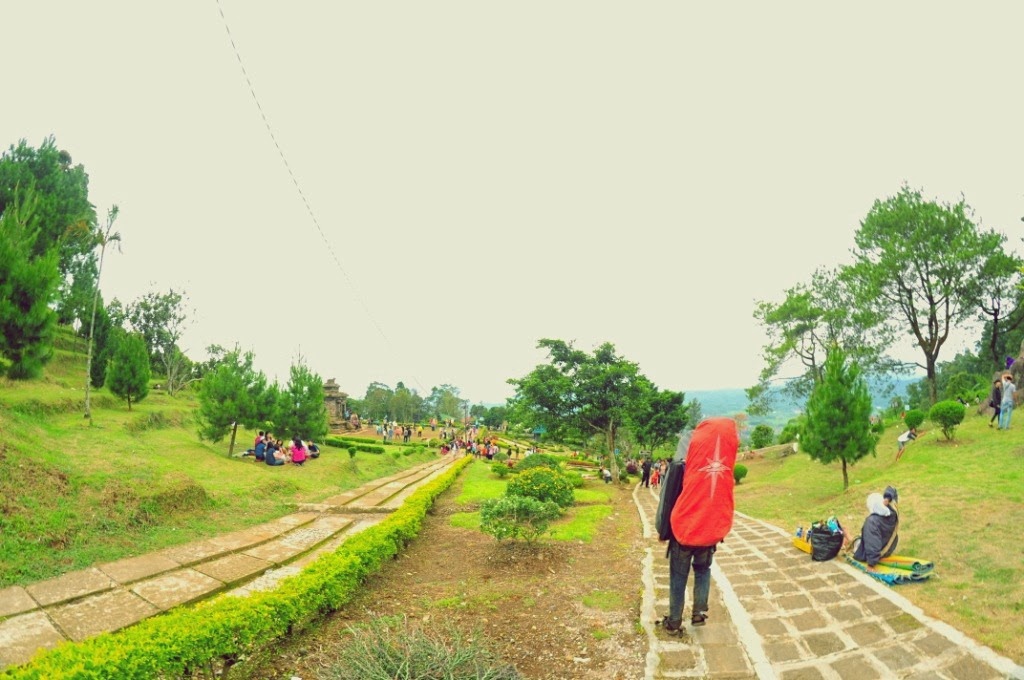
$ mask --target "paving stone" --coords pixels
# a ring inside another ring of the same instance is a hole
[[[760,618],[752,620],[752,624],[759,635],[766,636],[789,635],[788,630],[781,620],[773,617],[774,618]]]
[[[747,598],[764,596],[763,588],[759,585],[755,584],[751,584],[747,585],[734,585],[734,591],[741,601]]]
[[[890,637],[890,633],[880,624],[873,622],[864,622],[846,628],[845,631],[858,645],[863,647],[871,645],[877,642]]]
[[[712,673],[712,677],[720,677],[721,674],[748,673],[752,670],[748,662],[746,654],[741,646],[725,645],[716,645],[703,648],[705,660],[709,669]]]
[[[990,666],[970,655],[963,655],[944,668],[942,670],[958,680],[993,680],[1003,676]]]
[[[922,672],[917,672],[904,676],[904,680],[950,680],[948,676],[942,674],[935,671],[920,671]]]
[[[803,636],[803,641],[814,656],[820,657],[837,652],[841,651],[847,647],[838,636],[832,633],[817,633]]]
[[[734,585],[743,585],[755,582],[758,579],[752,574],[743,573],[737,574],[730,573],[728,577],[730,582]],[[757,590],[761,590],[759,586]]]
[[[303,547],[284,542],[281,538],[246,550],[243,554],[278,565],[284,564],[304,552]]]
[[[738,635],[730,624],[721,621],[717,623],[709,623],[702,627],[691,627],[691,636],[695,641],[703,646],[714,645],[730,644],[734,645],[738,643]],[[715,612],[710,612],[709,617],[710,619]]]
[[[311,522],[319,516],[315,513],[291,513],[293,514],[286,515],[268,524],[279,524],[293,528]]]
[[[222,549],[222,552],[231,552],[240,550],[272,539],[289,529],[281,525],[270,527],[261,525],[259,526],[208,539],[210,543]]]
[[[789,619],[792,624],[797,630],[802,632],[821,628],[825,627],[826,623],[824,617],[816,611],[808,611],[801,614],[794,616]]]
[[[84,570],[76,571],[51,579],[27,586],[26,590],[42,607],[70,600],[87,595],[111,589],[114,585],[110,578],[97,569],[90,568]]]
[[[841,604],[843,605],[828,607],[827,612],[836,620],[842,622],[846,622],[858,620],[863,617],[862,611],[856,606],[849,604]]]
[[[918,630],[924,625],[909,613],[902,613],[895,616],[890,616],[885,619],[887,624],[893,629],[896,634],[900,634]]]
[[[815,590],[810,593],[810,598],[813,603],[824,604],[836,603],[842,601],[843,601],[843,596],[839,593],[832,590]]]
[[[664,650],[660,652],[659,657],[660,658],[659,671],[672,670],[678,671],[694,669],[697,665],[697,658],[693,650],[688,648],[681,648],[673,650]]]
[[[779,582],[774,582],[767,584],[770,591],[773,595],[782,596],[799,592],[799,587],[794,583],[790,581],[783,581]]]
[[[196,563],[222,556],[228,550],[208,540],[203,540],[165,549],[160,554],[184,566],[189,566]]]
[[[842,678],[855,678],[858,680],[875,680],[881,678],[881,675],[873,668],[865,657],[860,655],[846,657],[831,664],[832,669]]]
[[[0,590],[0,618],[10,616],[32,610],[38,607],[37,603],[35,602],[24,588],[17,586],[12,586]]]
[[[784,671],[780,676],[781,680],[820,680],[824,677],[816,667],[805,667],[803,668],[793,669]]]
[[[52,648],[66,639],[58,631],[44,612],[36,611],[10,618],[0,622],[0,670],[5,666],[26,663],[38,650]]]
[[[895,671],[911,667],[918,662],[919,657],[905,646],[901,645],[896,645],[873,651],[876,660],[877,659],[890,670]]]
[[[262,572],[274,566],[269,562],[243,554],[232,554],[207,563],[201,563],[192,567],[197,571],[213,578],[225,584],[231,585]]]
[[[48,610],[50,616],[72,640],[78,642],[101,633],[118,630],[158,613],[157,608],[135,595],[125,590],[118,589],[112,591],[88,597],[77,602]]]
[[[182,565],[166,556],[157,553],[128,558],[104,564],[98,565],[99,569],[117,583],[126,584],[178,568]]]
[[[846,597],[853,600],[861,602],[866,602],[872,600],[872,598],[877,598],[877,593],[871,588],[862,584],[848,585],[848,577],[845,579],[840,579],[841,582],[847,583],[847,585],[843,590]],[[887,603],[892,607],[896,607],[890,601],[879,598],[877,599]]]
[[[754,614],[777,613],[777,609],[772,601],[763,597],[761,597],[742,601],[743,606],[749,613]]]
[[[863,602],[863,607],[868,611],[876,615],[884,617],[901,612],[901,608],[897,605],[889,600],[884,598],[877,598]]]
[[[773,663],[779,663],[801,659],[801,654],[799,649],[795,642],[788,641],[786,642],[767,642],[762,645],[765,653],[769,660]]]
[[[222,582],[191,569],[184,569],[133,584],[131,590],[160,609],[165,611],[171,608],[194,601],[213,593],[224,586]]]
[[[936,657],[954,646],[948,639],[943,636],[936,633],[930,633],[924,637],[913,641],[911,643],[927,657]]]
[[[806,595],[787,595],[785,596],[776,598],[776,605],[781,609],[785,611],[792,611],[806,609],[811,606],[811,601]]]

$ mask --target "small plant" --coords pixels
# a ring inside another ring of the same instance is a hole
[[[551,521],[559,517],[563,511],[552,501],[540,501],[534,498],[525,496],[505,496],[500,498],[482,501],[480,508],[481,531],[493,536],[499,541],[507,539],[522,539],[529,543],[533,543],[547,532]]]
[[[577,489],[583,488],[584,484],[584,480],[581,473],[574,471],[567,471],[562,474],[569,480],[572,488]]]
[[[491,464],[491,469],[499,478],[503,479],[511,474],[511,469],[504,463],[499,462],[495,462]]]
[[[493,456],[494,461],[503,462],[508,460],[508,455],[505,453],[500,451]]]
[[[774,430],[770,425],[764,424],[759,424],[753,430],[750,437],[750,448],[757,449],[768,447],[773,443],[775,436]]]
[[[925,421],[925,414],[923,411],[916,409],[912,409],[905,414],[904,419],[904,423],[908,429],[916,429]]]
[[[733,471],[733,475],[735,483],[738,484],[740,483],[742,479],[746,477],[748,473],[748,469],[745,465],[739,464],[735,464]]]
[[[350,459],[354,459],[356,455],[358,449],[354,446],[349,446],[347,450],[350,457]]]
[[[962,423],[966,412],[964,405],[956,401],[942,401],[933,405],[929,412],[929,419],[941,427],[943,434],[947,440],[952,440],[957,426]]]
[[[521,471],[537,467],[545,467],[556,470],[560,468],[561,459],[548,454],[541,454],[537,453],[525,457],[516,464],[517,470]]]
[[[569,479],[561,472],[544,467],[539,467],[520,472],[515,478],[509,482],[506,491],[506,496],[523,496],[533,498],[543,502],[550,501],[563,508],[571,506],[574,502],[573,487]]]

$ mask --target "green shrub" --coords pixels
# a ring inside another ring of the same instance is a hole
[[[387,617],[371,621],[368,625],[346,630],[349,638],[337,654],[337,658],[321,677],[327,680],[348,680],[352,678],[384,678],[438,680],[519,680],[521,677],[512,665],[503,662],[473,636],[465,636],[452,625],[444,625],[438,630],[413,628],[404,617]]]
[[[734,480],[736,484],[740,483],[742,479],[746,477],[748,473],[748,469],[745,465],[739,464],[735,464],[733,472]]]
[[[925,414],[923,411],[916,409],[912,409],[905,414],[904,419],[904,423],[908,429],[914,429],[920,427],[925,419]]]
[[[957,401],[940,401],[932,406],[929,412],[929,419],[937,424],[941,427],[943,433],[947,440],[952,440],[957,427],[963,420],[965,416],[966,410],[965,406]]]
[[[581,473],[574,471],[567,471],[562,473],[569,481],[573,489],[583,488],[584,484],[584,480]]]
[[[524,496],[536,499],[540,501],[551,501],[564,508],[572,505],[574,500],[572,483],[562,472],[545,467],[536,467],[532,469],[523,470],[507,484],[506,495],[511,496]]]
[[[494,455],[493,459],[494,461],[503,462],[508,460],[508,455],[500,451]]]
[[[759,449],[769,446],[773,443],[775,436],[773,428],[766,424],[759,424],[753,430],[750,437],[750,447],[753,449]]]
[[[778,444],[786,444],[797,440],[803,427],[806,417],[800,416],[789,420],[779,433],[778,440]]]
[[[871,427],[871,431],[876,434],[882,434],[885,429],[885,423],[882,418],[878,418],[872,422]]]
[[[549,501],[541,501],[533,497],[518,495],[512,495],[494,499],[489,499],[481,502],[481,531],[493,536],[500,541],[506,539],[522,539],[531,543],[547,532],[551,521],[559,517],[563,511],[556,503]]]
[[[517,472],[538,467],[545,467],[559,471],[561,464],[561,459],[557,457],[547,454],[532,454],[522,459],[516,463]]]
[[[499,478],[503,479],[511,474],[511,470],[506,464],[499,462],[495,462],[491,464],[491,469]]]
[[[357,452],[357,448],[354,446],[349,446],[347,450],[351,459],[355,457]]]

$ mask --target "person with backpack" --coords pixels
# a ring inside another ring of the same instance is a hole
[[[662,494],[666,507],[658,509],[663,521],[667,507],[672,507],[667,519],[671,529],[667,553],[670,569],[669,613],[659,623],[671,635],[682,635],[682,614],[685,602],[685,594],[691,568],[694,573],[693,602],[691,613],[691,625],[704,626],[708,615],[708,601],[710,593],[710,569],[716,547],[731,530],[734,510],[733,490],[734,486],[733,469],[739,442],[735,421],[730,418],[712,418],[703,421],[695,428],[686,450],[684,466],[678,497],[669,505],[673,472],[671,464]]]

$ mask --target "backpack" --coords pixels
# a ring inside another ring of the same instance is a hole
[[[685,469],[685,461],[673,459],[670,463],[664,479],[659,481],[661,488],[660,498],[655,517],[655,527],[659,541],[666,541],[672,537],[671,512],[682,489]]]
[[[736,424],[731,418],[711,418],[703,421],[694,429],[687,453],[687,472],[682,490],[671,512],[672,535],[680,545],[696,547],[711,547],[722,541],[731,529],[734,511],[733,489],[734,485],[733,469],[739,442]]]

